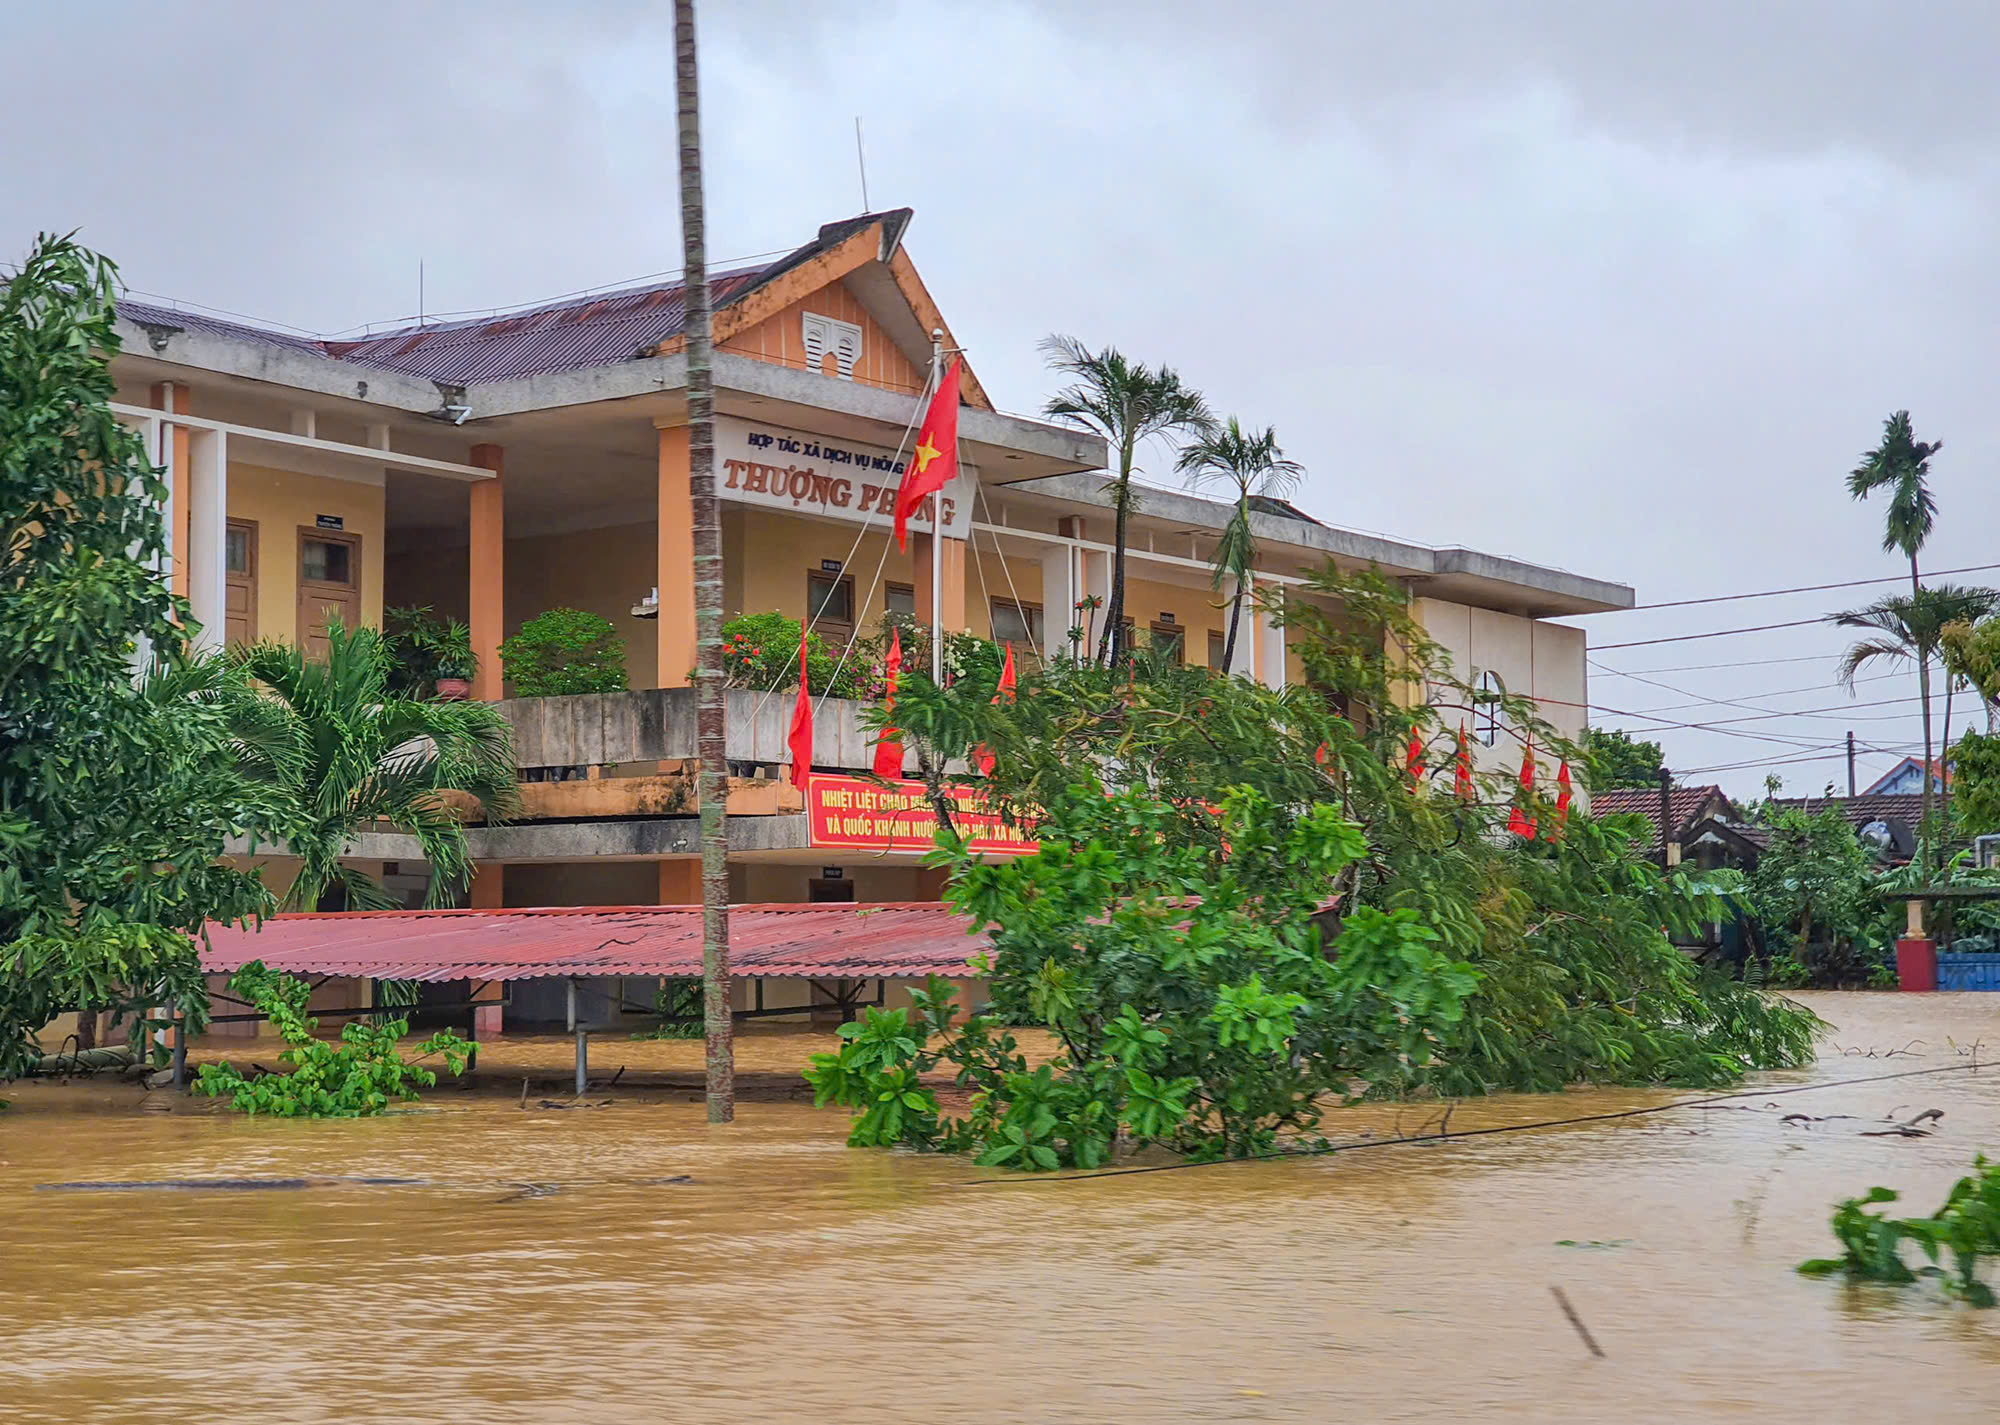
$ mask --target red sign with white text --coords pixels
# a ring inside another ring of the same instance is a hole
[[[856,777],[813,774],[804,795],[810,847],[843,848],[864,851],[922,851],[932,848],[938,820],[921,782],[902,780],[884,786]],[[1039,844],[983,807],[979,789],[956,785],[945,792],[954,804],[954,823],[972,851],[1005,854],[1029,854],[1039,849]]]

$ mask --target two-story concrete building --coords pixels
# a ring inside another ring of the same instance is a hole
[[[529,618],[558,606],[608,617],[626,640],[632,693],[507,701],[525,779],[520,820],[470,831],[480,868],[470,903],[488,907],[669,904],[698,900],[693,759],[693,585],[681,289],[673,284],[605,293],[480,319],[431,323],[349,340],[311,339],[134,300],[120,307],[126,346],[115,365],[123,417],[145,429],[170,473],[172,577],[211,639],[285,638],[312,644],[328,613],[373,624],[387,607],[421,604],[468,622],[480,661],[474,696],[503,699],[499,642]],[[961,470],[901,552],[888,534],[899,450],[928,374],[934,332],[960,345],[904,248],[908,209],[845,219],[778,261],[713,275],[718,464],[728,612],[816,613],[823,636],[874,631],[884,609],[928,613],[934,566],[943,627],[1060,653],[1083,598],[1108,592],[1111,529],[1101,441],[1073,429],[996,410],[979,379],[976,340],[962,379]],[[1629,588],[1461,549],[1437,549],[1360,534],[1273,505],[1257,516],[1258,584],[1292,590],[1325,562],[1380,569],[1414,591],[1418,615],[1470,679],[1538,698],[1550,723],[1579,734],[1587,704],[1584,632],[1547,619],[1630,606]],[[858,844],[781,780],[789,696],[731,693],[732,824],[732,892],[739,902],[935,900],[914,844]],[[1220,664],[1227,613],[1210,587],[1211,557],[1228,508],[1187,494],[1149,490],[1131,528],[1126,608],[1143,643],[1148,632],[1193,663]],[[815,767],[860,772],[871,760],[855,705],[829,700],[817,717]],[[1258,617],[1231,670],[1276,684],[1300,674],[1281,627]],[[353,850],[414,894],[426,874],[408,837],[366,834]],[[1495,768],[1519,756],[1498,738],[1480,753]]]

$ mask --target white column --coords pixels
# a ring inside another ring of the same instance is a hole
[[[1269,614],[1260,610],[1257,616],[1257,678],[1268,687],[1279,688],[1284,686],[1286,679],[1285,636],[1283,627],[1274,622]]]
[[[1075,587],[1074,569],[1076,554],[1070,545],[1045,546],[1040,555],[1044,628],[1044,657],[1050,661],[1069,653],[1068,635],[1070,628],[1081,621],[1075,606],[1078,596]]]
[[[1257,645],[1256,628],[1258,613],[1254,600],[1255,596],[1254,579],[1244,579],[1243,584],[1241,613],[1232,660],[1226,672],[1234,676],[1255,677],[1255,650]],[[1224,632],[1226,640],[1228,610],[1224,610],[1225,621]]]
[[[1079,616],[1077,621],[1086,627],[1088,635],[1083,655],[1086,660],[1094,657],[1102,637],[1109,611],[1111,572],[1111,556],[1109,552],[1079,549],[1077,553],[1079,562],[1082,588],[1077,597],[1093,596],[1098,600],[1098,607],[1093,611]]]
[[[227,439],[225,431],[194,430],[190,442],[188,587],[191,618],[202,627],[195,641],[198,648],[209,651],[219,650],[224,644],[226,612]]]

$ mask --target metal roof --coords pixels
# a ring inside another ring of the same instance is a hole
[[[697,905],[283,914],[271,917],[258,930],[212,925],[200,961],[205,972],[231,972],[254,960],[289,973],[432,981],[497,981],[559,976],[700,976],[702,965],[701,909]],[[985,934],[968,934],[969,921],[942,903],[756,904],[729,908],[732,972],[744,978],[876,977],[899,978],[968,974],[967,957],[989,946]]]

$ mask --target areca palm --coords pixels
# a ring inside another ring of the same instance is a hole
[[[1882,547],[1885,552],[1901,552],[1909,561],[1912,599],[1922,595],[1918,556],[1934,526],[1936,504],[1928,489],[1929,460],[1943,444],[1916,440],[1908,410],[1896,412],[1884,422],[1882,439],[1847,476],[1847,489],[1854,499],[1863,500],[1876,493],[1888,492]],[[1930,771],[1933,756],[1929,664],[1937,646],[1934,640],[1916,655],[1920,692],[1925,772],[1922,787],[1924,821],[1930,820],[1932,793]]]
[[[2000,590],[1946,584],[1917,588],[1907,595],[1885,596],[1864,607],[1830,616],[1835,625],[1867,633],[1844,652],[1839,665],[1840,680],[1851,690],[1859,670],[1879,660],[1916,662],[1920,669],[1939,654],[1953,626],[1974,623],[2000,609]],[[1922,784],[1927,825],[1934,773],[1926,716],[1926,741]],[[1948,672],[1944,726],[1946,753],[1948,757],[1952,691],[1960,678]],[[1928,709],[1928,680],[1919,689]]]
[[[1186,385],[1172,368],[1133,362],[1112,346],[1094,353],[1070,336],[1052,335],[1042,340],[1041,349],[1052,370],[1072,381],[1049,399],[1044,408],[1047,416],[1101,435],[1113,449],[1116,468],[1106,487],[1114,498],[1115,528],[1110,593],[1097,657],[1100,663],[1115,662],[1123,651],[1125,570],[1129,515],[1135,503],[1132,481],[1139,446],[1150,439],[1178,434],[1207,434],[1215,424],[1203,395]]]
[[[1255,547],[1250,521],[1252,495],[1281,498],[1293,491],[1304,473],[1301,464],[1285,457],[1269,425],[1259,432],[1246,432],[1233,414],[1225,423],[1200,434],[1181,451],[1176,468],[1195,486],[1226,484],[1234,490],[1233,512],[1214,553],[1213,587],[1220,589],[1227,579],[1233,586],[1223,661],[1224,670],[1234,667],[1242,607],[1254,560]]]
[[[387,691],[392,661],[378,630],[349,629],[329,620],[325,661],[314,660],[289,643],[264,642],[209,660],[200,694],[222,701],[236,742],[239,770],[278,805],[271,827],[302,865],[280,908],[313,910],[334,891],[345,909],[380,909],[397,904],[376,880],[341,859],[357,833],[383,822],[416,838],[432,874],[425,905],[447,905],[467,882],[471,866],[464,829],[447,793],[471,794],[491,821],[512,814],[518,799],[510,724],[488,703],[402,700]]]

